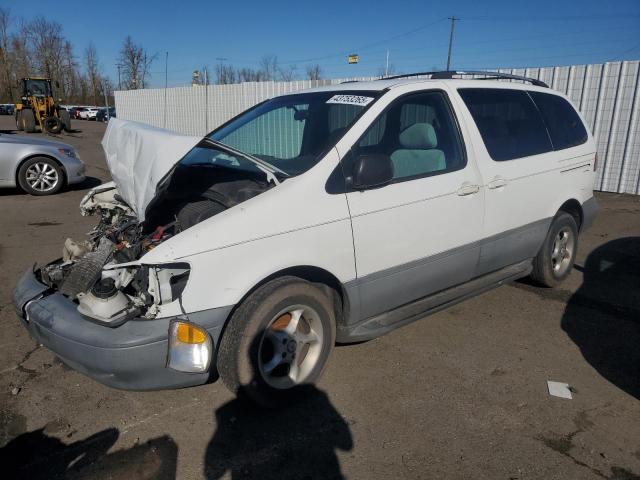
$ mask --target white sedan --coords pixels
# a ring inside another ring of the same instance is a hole
[[[79,115],[81,119],[86,120],[95,120],[98,109],[97,107],[89,107],[85,110],[79,111]]]

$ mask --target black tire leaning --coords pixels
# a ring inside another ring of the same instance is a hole
[[[59,192],[64,185],[65,181],[64,173],[61,167],[52,159],[45,157],[33,157],[22,164],[19,169],[17,178],[19,186],[26,192],[35,196],[40,196],[51,195]],[[27,169],[37,163],[41,163],[49,165],[55,170],[58,178],[57,184],[52,189],[44,191],[40,191],[30,186],[27,180]]]
[[[240,396],[245,396],[261,406],[271,408],[285,405],[309,390],[305,387],[317,381],[325,366],[335,341],[335,315],[332,301],[324,286],[311,283],[296,277],[287,276],[273,280],[260,287],[248,296],[234,312],[225,329],[218,349],[217,368],[222,380],[229,390]],[[258,354],[264,331],[275,316],[284,308],[297,304],[310,305],[319,315],[323,330],[321,350],[317,362],[302,385],[286,389],[277,389],[267,383],[260,372]]]
[[[57,117],[53,116],[49,116],[44,119],[43,123],[44,129],[48,132],[52,134],[58,134],[63,130],[64,126],[61,120]]]
[[[23,130],[28,133],[35,133],[36,129],[35,117],[33,111],[29,109],[21,110],[21,117]]]
[[[71,132],[71,118],[69,112],[66,110],[62,110],[59,112],[59,116],[63,126],[63,129],[68,132]]]
[[[530,276],[536,283],[546,287],[555,287],[565,280],[571,272],[576,257],[578,246],[578,227],[573,216],[561,210],[554,218],[541,248],[537,255],[533,261],[533,269]],[[559,233],[564,229],[570,231],[573,238],[573,242],[567,267],[560,273],[554,271],[553,265],[552,254],[554,250],[554,243]]]

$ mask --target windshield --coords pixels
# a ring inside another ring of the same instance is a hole
[[[319,160],[321,155],[334,145],[351,126],[368,106],[380,95],[380,91],[331,91],[289,95],[271,99],[241,114],[210,134],[209,138],[267,162],[291,176],[301,174],[315,165]]]
[[[186,155],[179,163],[180,166],[195,166],[241,170],[254,174],[262,174],[262,171],[252,162],[246,158],[228,151],[206,140],[203,140]]]
[[[26,81],[26,90],[28,95],[39,96],[51,96],[49,84],[46,80],[35,80],[31,79]]]

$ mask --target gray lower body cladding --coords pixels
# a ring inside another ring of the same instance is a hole
[[[33,338],[52,351],[71,367],[102,383],[115,388],[130,390],[151,390],[186,387],[207,383],[210,379],[210,373],[184,373],[175,371],[166,367],[169,324],[172,318],[154,319],[133,319],[116,328],[106,327],[89,321],[77,312],[76,304],[59,293],[50,293],[47,286],[39,282],[33,271],[29,270],[23,276],[14,290],[14,305],[25,327]],[[217,346],[222,328],[232,307],[222,307],[188,315],[188,320],[205,328]],[[211,370],[216,370],[213,364]]]

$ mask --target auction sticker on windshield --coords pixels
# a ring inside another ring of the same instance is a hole
[[[365,106],[375,99],[372,97],[352,95],[334,95],[325,103],[336,104],[347,104],[352,105]]]

